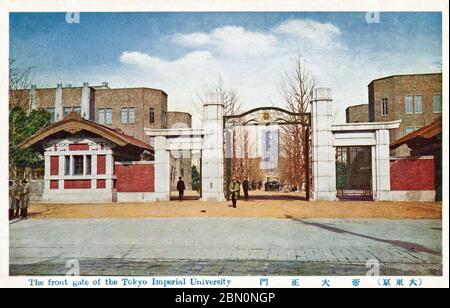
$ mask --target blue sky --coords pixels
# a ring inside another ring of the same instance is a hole
[[[161,88],[169,94],[169,109],[194,112],[192,105],[205,86],[216,83],[220,76],[226,86],[238,91],[244,109],[273,104],[282,105],[279,89],[281,74],[292,69],[292,60],[298,52],[302,54],[310,71],[314,74],[318,85],[332,88],[338,121],[342,121],[344,108],[351,104],[367,103],[367,84],[374,79],[393,74],[433,72],[440,71],[442,43],[441,38],[441,13],[380,13],[380,23],[367,23],[365,13],[270,13],[81,13],[79,24],[69,24],[62,13],[15,13],[10,15],[10,57],[16,60],[17,65],[24,67],[34,67],[34,81],[39,86],[54,86],[59,83],[78,85],[85,81],[95,85],[107,80],[111,87],[142,86]]]

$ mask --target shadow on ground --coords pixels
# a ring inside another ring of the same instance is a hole
[[[388,240],[375,237],[354,232],[342,229],[325,224],[302,220],[303,219],[298,219],[287,214],[286,217],[294,221],[307,225],[312,226],[326,230],[330,232],[342,234],[346,234],[368,239],[375,241],[389,244],[415,253],[419,253],[423,252],[437,256],[441,256],[442,254],[426,247],[421,245],[409,242],[406,242],[398,240]]]

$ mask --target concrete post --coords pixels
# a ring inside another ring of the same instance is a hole
[[[30,98],[30,112],[36,110],[37,107],[36,102],[36,92],[37,88],[36,85],[31,85]]]
[[[111,179],[114,173],[114,158],[112,154],[107,154],[106,157],[106,164],[105,173],[108,177],[105,184],[107,189],[110,190],[114,189],[113,188],[113,180]]]
[[[155,168],[155,176],[154,180],[155,194],[155,201],[170,201],[170,154],[167,148],[167,141],[165,136],[157,136],[154,140],[155,162],[154,164]]]
[[[224,201],[224,157],[223,126],[223,116],[224,108],[223,104],[216,95],[210,95],[207,102],[203,107],[203,130],[204,132],[202,158],[202,201]]]
[[[55,98],[55,121],[59,121],[63,119],[64,117],[62,102],[62,84],[58,84],[56,89]]]
[[[332,201],[336,200],[336,185],[335,156],[335,149],[333,146],[332,119],[332,106],[331,89],[325,88],[318,88],[313,90],[312,96],[311,121],[312,147],[312,166],[313,178],[312,201]]]
[[[374,201],[391,201],[390,171],[390,150],[389,145],[390,141],[389,130],[385,129],[380,129],[382,130],[377,130],[375,136],[376,136],[375,157],[375,177],[376,181],[374,184]]]
[[[83,85],[81,100],[81,115],[84,119],[89,120],[91,120],[90,113],[90,91],[89,84],[85,82]]]

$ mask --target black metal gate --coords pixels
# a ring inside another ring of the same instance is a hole
[[[372,155],[370,146],[348,146],[344,147],[336,147],[336,179],[337,197],[341,199],[364,199],[373,200],[372,182]]]
[[[223,118],[224,132],[225,167],[225,177],[224,188],[225,192],[228,192],[228,187],[231,181],[231,176],[232,172],[231,167],[231,155],[226,151],[229,151],[226,140],[232,138],[226,133],[227,128],[235,126],[250,126],[248,125],[262,126],[279,125],[277,126],[288,125],[296,125],[305,128],[305,134],[303,148],[304,156],[305,184],[306,200],[310,200],[311,190],[311,157],[310,137],[311,115],[309,112],[303,112],[297,113],[277,107],[259,107],[240,114],[235,114],[225,115]]]

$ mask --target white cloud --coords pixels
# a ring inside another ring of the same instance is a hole
[[[281,35],[285,35],[291,38],[294,38],[298,40],[306,40],[313,45],[317,45],[321,47],[331,47],[342,46],[339,41],[341,33],[340,29],[336,26],[330,23],[321,23],[317,21],[311,20],[307,20],[292,19],[284,22],[274,28],[273,27],[273,32]]]
[[[225,85],[236,90],[239,94],[244,109],[283,103],[279,94],[280,79],[284,71],[292,71],[294,59],[299,51],[306,60],[307,69],[313,73],[319,87],[329,87],[333,89],[333,107],[338,113],[337,122],[345,121],[344,109],[349,105],[367,103],[367,84],[373,79],[396,73],[429,71],[430,63],[435,60],[422,54],[419,58],[413,51],[410,55],[393,53],[387,54],[364,52],[355,52],[345,46],[340,29],[333,24],[307,20],[292,19],[281,23],[270,29],[254,31],[242,27],[228,26],[217,28],[209,32],[179,33],[171,36],[172,48],[186,47],[188,52],[176,59],[168,59],[140,51],[124,51],[119,59],[122,66],[101,73],[97,71],[92,73],[93,82],[110,81],[111,86],[145,86],[163,89],[169,94],[169,109],[193,112],[192,103],[205,86],[217,83],[219,77],[223,79]]]
[[[175,34],[172,38],[173,42],[182,46],[194,48],[211,48],[217,53],[221,53],[230,56],[255,56],[272,54],[277,51],[277,37],[270,33],[248,31],[242,27],[230,26],[217,28],[208,33],[202,33],[198,32],[189,34]]]

